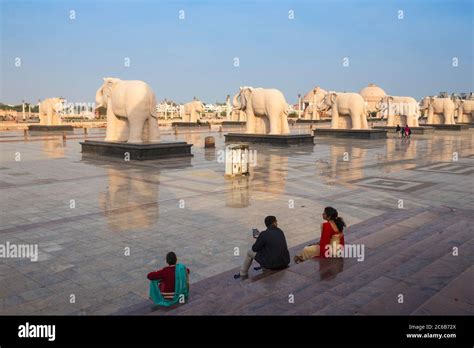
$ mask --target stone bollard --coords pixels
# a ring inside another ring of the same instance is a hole
[[[24,137],[27,138],[28,138],[28,130],[26,129],[24,129]]]
[[[174,134],[177,135],[178,133],[178,128],[176,125],[174,128]]]
[[[210,136],[206,136],[208,137],[205,137],[205,146],[203,147],[208,148],[215,148],[215,141],[214,137]]]
[[[87,136],[88,132],[88,130],[85,126],[83,129],[84,131],[84,135]]]

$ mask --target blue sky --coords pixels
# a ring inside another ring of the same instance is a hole
[[[93,102],[95,93],[105,76],[143,80],[149,83],[160,101],[165,98],[184,103],[195,96],[207,102],[224,101],[226,94],[233,94],[243,85],[281,89],[290,103],[296,102],[298,92],[303,94],[316,85],[329,90],[356,92],[372,81],[393,95],[408,95],[418,98],[443,92],[474,92],[473,71],[473,0],[416,1],[347,0],[325,1],[251,1],[245,0],[197,1],[104,1],[1,0],[1,79],[0,102],[17,104],[23,99],[33,102],[46,97],[61,96],[72,102]],[[179,10],[185,10],[185,20],[179,20]],[[349,67],[342,66],[344,56],[349,58]],[[15,57],[21,58],[21,67],[15,67]],[[453,56],[458,59],[459,67],[452,67]],[[239,58],[240,66],[234,68],[234,56]],[[123,66],[126,57],[130,58],[130,67]],[[75,20],[69,18],[71,9],[75,12]],[[294,10],[294,19],[288,19],[290,10]],[[398,19],[399,10],[403,11],[403,19]]]

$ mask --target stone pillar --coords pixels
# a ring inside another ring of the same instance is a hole
[[[301,113],[302,105],[301,94],[298,94],[298,119],[301,119]]]
[[[312,115],[311,119],[313,120],[317,120],[319,119],[319,115],[317,111],[316,100],[316,95],[317,94],[313,93],[312,111]]]
[[[230,95],[227,95],[226,100],[226,119],[228,122],[231,118],[232,107],[230,103]]]
[[[25,109],[25,103],[23,99],[22,102],[22,118],[24,122],[26,120]]]

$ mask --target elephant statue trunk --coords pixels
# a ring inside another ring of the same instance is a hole
[[[232,103],[234,108],[238,110],[240,110],[242,106],[241,107],[241,103],[238,100],[238,98],[239,94],[235,94],[237,95],[234,95],[233,99],[233,103]]]

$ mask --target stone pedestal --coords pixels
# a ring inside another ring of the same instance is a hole
[[[225,142],[248,143],[260,143],[274,145],[280,145],[284,146],[295,145],[314,145],[314,136],[310,134],[299,134],[277,135],[257,134],[235,133],[229,133],[225,135]]]
[[[469,128],[469,126],[464,124],[454,124],[450,125],[442,124],[425,124],[425,126],[432,127],[437,131],[461,131],[468,130]]]
[[[64,132],[67,134],[72,134],[74,130],[73,126],[71,125],[29,125],[28,127],[28,131],[33,134],[36,133],[56,133],[61,134]]]
[[[246,121],[223,121],[221,125],[226,127],[229,126],[244,126],[246,125]]]
[[[472,123],[468,123],[460,122],[458,123],[457,124],[457,125],[461,125],[466,126],[469,128],[474,128],[474,123],[470,122]]]
[[[188,157],[192,157],[191,150],[192,144],[188,144],[185,142],[154,143],[132,144],[121,142],[112,142],[87,140],[80,143],[82,147],[82,154],[92,156],[105,156],[122,158],[124,159],[128,155],[130,160],[151,160],[167,158]]]
[[[172,125],[172,127],[188,128],[205,127],[209,127],[209,124],[206,122],[196,123],[198,122],[173,122]]]
[[[302,119],[298,119],[297,118],[296,123],[308,124],[319,123],[330,123],[331,121],[331,119],[326,119],[314,120]]]
[[[435,128],[431,127],[410,127],[411,132],[412,130],[412,135],[415,134],[430,134],[434,133]],[[396,133],[396,126],[374,126],[371,128],[376,129],[388,130],[386,131],[389,133]]]
[[[324,129],[318,128],[312,131],[316,137],[335,137],[346,138],[365,139],[369,140],[378,139],[385,139],[387,136],[387,130],[377,129],[364,129],[358,130],[336,129]]]

